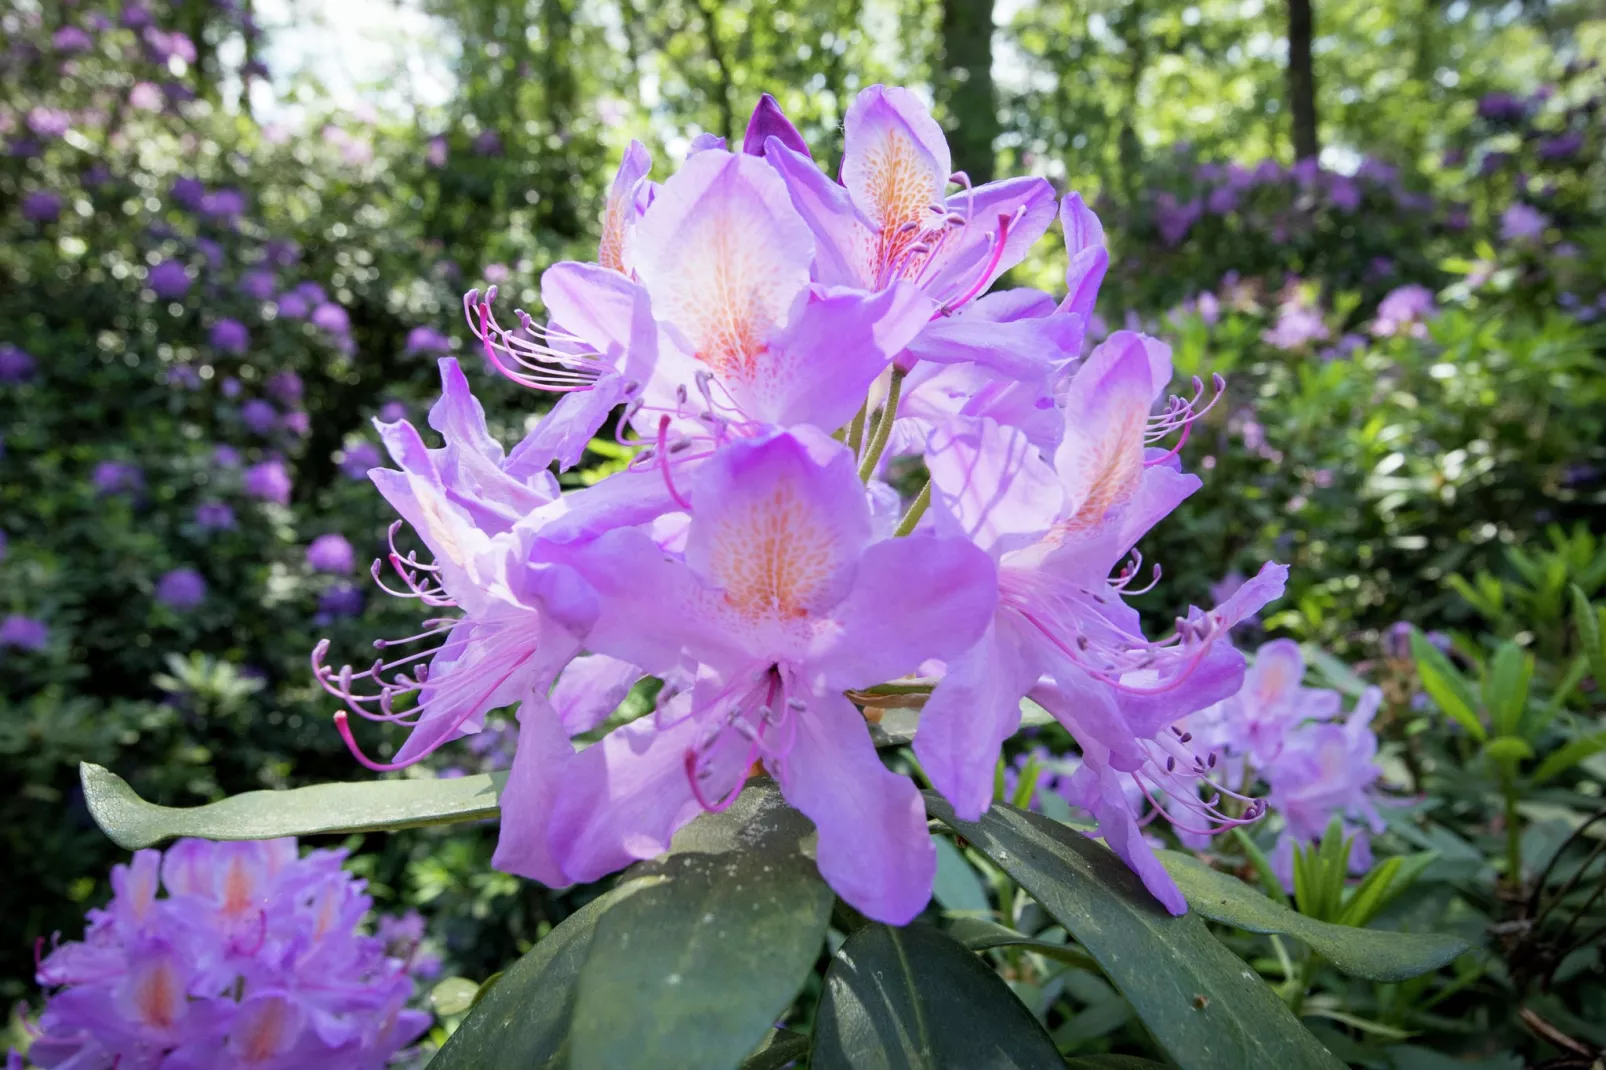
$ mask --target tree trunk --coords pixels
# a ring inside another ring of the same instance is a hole
[[[993,0],[942,0],[942,67],[938,81],[938,99],[945,111],[955,167],[966,172],[974,184],[990,181],[994,173],[994,144],[1000,132],[992,73]]]
[[[694,5],[699,13],[704,29],[707,52],[717,71],[718,83],[715,103],[719,111],[721,129],[717,132],[727,139],[728,145],[739,148],[734,105],[732,98],[732,75],[719,30],[717,16],[718,4],[711,6],[703,0],[695,0]]]
[[[1292,137],[1296,159],[1316,158],[1319,153],[1314,71],[1312,58],[1313,20],[1312,0],[1288,0],[1288,101],[1292,124]]]

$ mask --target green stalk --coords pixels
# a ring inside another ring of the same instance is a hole
[[[912,533],[929,506],[931,499],[931,483],[928,479],[895,530],[894,537],[906,536]]]
[[[847,434],[846,443],[857,458],[862,447],[864,430],[867,414],[868,398],[851,420]]]
[[[861,481],[868,482],[872,476],[888,442],[899,404],[904,373],[895,367],[891,374],[887,398],[880,418],[877,422],[860,466],[859,473]]]

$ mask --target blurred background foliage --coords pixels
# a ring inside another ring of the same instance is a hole
[[[1606,426],[1601,320],[1606,314],[1606,25],[1588,0],[831,0],[440,0],[367,6],[428,60],[336,87],[332,68],[296,64],[297,41],[341,32],[342,4],[266,10],[249,0],[13,0],[0,15],[0,772],[0,829],[11,879],[0,885],[0,997],[29,993],[35,938],[74,928],[119,852],[91,826],[75,781],[80,759],[114,767],[148,798],[171,804],[355,775],[306,662],[320,636],[354,662],[374,637],[415,631],[416,613],[368,583],[365,562],[384,553],[389,516],[362,473],[380,460],[370,418],[425,415],[441,353],[464,355],[495,427],[510,441],[545,404],[489,374],[460,329],[461,291],[493,282],[535,312],[542,269],[594,249],[600,194],[630,137],[646,141],[663,169],[700,131],[737,139],[759,92],[773,92],[828,167],[839,157],[843,112],[857,90],[876,81],[907,83],[931,97],[969,176],[1037,172],[1097,206],[1113,251],[1099,329],[1141,325],[1174,343],[1180,376],[1224,374],[1230,386],[1187,447],[1206,488],[1143,547],[1169,574],[1147,607],[1158,624],[1269,556],[1295,565],[1290,594],[1259,623],[1263,631],[1319,644],[1396,689],[1385,747],[1424,768],[1421,688],[1407,659],[1377,656],[1395,621],[1456,632],[1465,666],[1497,635],[1536,651],[1555,686],[1575,652],[1568,584],[1599,590]],[[361,863],[382,906],[422,908],[451,971],[484,979],[578,902],[489,870],[489,837],[458,830],[369,837]],[[1408,778],[1416,799],[1400,851],[1475,839],[1502,816],[1442,776]],[[512,748],[506,725],[447,755],[431,774],[505,766]],[[1547,812],[1553,850],[1601,788],[1598,762]],[[1494,870],[1452,870],[1439,883],[1453,897],[1482,879],[1477,911],[1491,926],[1503,917]],[[1047,240],[1012,281],[1056,289],[1064,254]],[[1565,698],[1585,733],[1600,693],[1582,671]],[[354,557],[308,551],[336,534]],[[1108,1047],[1126,1020],[1078,1043]]]

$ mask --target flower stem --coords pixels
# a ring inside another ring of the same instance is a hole
[[[931,482],[928,480],[912,503],[909,509],[898,525],[894,532],[894,537],[906,536],[912,533],[929,506],[931,499]]]
[[[846,443],[857,458],[863,444],[863,437],[868,405],[868,398],[851,420],[847,433]]]
[[[899,404],[904,373],[895,367],[891,374],[888,393],[880,418],[876,424],[860,466],[859,474],[861,481],[868,482],[873,475],[888,442]]]

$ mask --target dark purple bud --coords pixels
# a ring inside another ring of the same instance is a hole
[[[768,137],[775,137],[788,148],[805,156],[811,155],[806,142],[784,114],[775,98],[770,93],[763,93],[750,119],[743,142],[743,152],[748,155],[763,156],[765,142]]]

